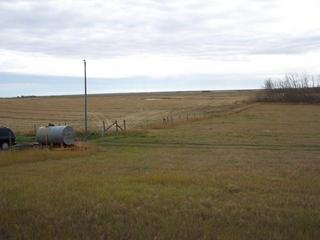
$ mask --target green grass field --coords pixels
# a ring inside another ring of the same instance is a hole
[[[24,152],[8,152],[0,154],[0,239],[263,239],[320,239],[320,105],[253,104],[242,110],[215,114],[209,118],[182,123],[163,129],[151,129],[101,137],[91,140],[94,150],[90,147],[82,152],[71,153],[67,151],[65,157],[61,157],[61,151],[46,152],[49,150],[31,152],[28,159]],[[21,160],[8,162],[8,157]]]

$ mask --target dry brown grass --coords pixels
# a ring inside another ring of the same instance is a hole
[[[37,148],[25,150],[0,151],[0,167],[8,166],[18,164],[27,163],[31,163],[49,160],[56,160],[72,158],[81,157],[95,154],[99,148],[92,144],[80,142],[77,145],[71,148],[51,148],[53,149],[45,148]]]
[[[92,131],[101,131],[102,127],[102,120],[105,120],[107,125],[116,119],[121,120],[126,119],[128,128],[139,128],[148,126],[151,124],[161,124],[163,116],[173,115],[175,119],[182,118],[186,118],[187,113],[191,114],[195,113],[199,114],[211,111],[216,108],[223,108],[246,100],[251,97],[255,93],[247,91],[223,91],[219,92],[192,92],[170,93],[152,93],[130,94],[104,95],[92,95],[88,97],[89,120],[89,129]],[[47,125],[49,122],[57,124],[72,124],[79,132],[83,127],[83,98],[79,96],[65,96],[63,97],[47,97],[24,99],[0,99],[0,125],[5,125],[14,129],[16,133],[30,134],[34,134],[34,123],[38,126],[43,125]]]
[[[238,110],[198,121],[193,121],[168,129],[153,129],[146,131],[132,131],[125,134],[109,135],[95,140],[101,149],[97,154],[80,157],[9,165],[0,167],[0,239],[185,239],[243,239],[247,240],[320,239],[320,166],[319,161],[320,105],[257,104],[250,108]]]

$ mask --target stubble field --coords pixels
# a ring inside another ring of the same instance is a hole
[[[180,122],[164,128],[141,129],[92,139],[84,152],[67,153],[63,158],[60,150],[40,150],[26,154],[22,151],[0,153],[0,239],[320,239],[320,105],[262,104],[245,104],[232,108],[224,106],[228,111],[217,111],[216,106],[207,106],[206,110],[214,112],[205,118]],[[10,157],[19,161],[7,161]]]
[[[163,117],[171,115],[176,118],[186,118],[187,114],[205,114],[211,111],[220,110],[226,107],[230,107],[236,103],[240,104],[255,95],[253,91],[222,91],[210,92],[149,93],[118,94],[106,95],[89,95],[88,100],[88,120],[89,130],[93,131],[100,132],[102,128],[102,120],[107,125],[116,120],[120,122],[126,119],[128,128],[132,129],[149,127],[149,125],[161,123]],[[20,133],[34,133],[34,125],[39,126],[44,126],[49,123],[60,124],[69,124],[75,127],[77,131],[82,131],[84,124],[84,100],[83,96],[64,96],[60,97],[44,97],[12,99],[0,99],[0,125],[8,126]]]

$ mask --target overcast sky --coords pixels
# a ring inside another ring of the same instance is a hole
[[[265,77],[282,75],[288,72],[299,72],[318,73],[320,62],[320,0],[314,0],[179,0],[0,0],[0,95],[8,95],[9,87],[13,95],[21,93],[31,94],[37,92],[31,89],[24,91],[26,85],[34,84],[32,76],[42,76],[43,83],[37,77],[37,86],[41,93],[41,84],[55,85],[56,76],[66,76],[64,84],[73,86],[69,77],[79,77],[83,74],[82,61],[85,57],[88,62],[88,75],[99,85],[91,87],[100,91],[117,92],[102,85],[112,79],[131,83],[118,91],[160,90],[183,90],[183,81],[177,89],[176,82],[170,86],[169,81],[188,80],[184,90],[199,88],[254,88],[261,85]],[[140,87],[133,88],[132,81],[137,81],[140,76],[143,80]],[[146,79],[158,84],[144,88]],[[169,85],[161,88],[161,80]],[[54,93],[54,89],[42,93]]]

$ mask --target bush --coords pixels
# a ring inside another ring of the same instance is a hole
[[[316,77],[312,75],[292,73],[286,75],[283,79],[268,79],[265,81],[264,88],[263,92],[257,97],[258,101],[277,102],[283,102],[306,103],[320,103],[320,76]]]

